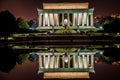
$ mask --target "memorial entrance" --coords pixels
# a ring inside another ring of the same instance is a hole
[[[55,30],[62,29],[73,29],[79,31],[79,32],[83,30],[96,30],[96,27],[95,29],[93,22],[94,24],[93,19],[93,14],[94,8],[88,8],[88,3],[43,3],[43,9],[37,9],[38,11],[38,17],[39,15],[38,19],[39,27],[38,25],[37,29],[42,30],[52,30],[53,33]]]

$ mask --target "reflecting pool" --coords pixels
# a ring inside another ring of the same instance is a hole
[[[107,45],[39,45],[19,44],[1,44],[0,47],[0,80],[34,80],[53,79],[53,77],[54,77],[58,79],[69,79],[88,80],[119,80],[120,78],[119,73],[120,75],[120,49],[119,44]]]

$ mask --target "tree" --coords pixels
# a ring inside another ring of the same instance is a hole
[[[109,49],[105,49],[102,57],[104,61],[110,63],[115,62],[120,60],[120,55],[119,52],[120,54],[120,49],[118,48],[111,48],[113,49],[109,48],[111,49],[107,48]]]
[[[111,24],[113,28],[111,28],[115,31],[113,32],[120,32],[120,19],[118,18],[114,18],[113,23]]]
[[[34,24],[36,23],[32,20],[31,20],[29,21],[28,22],[28,23],[30,27]]]
[[[30,27],[31,30],[35,30],[37,26],[38,26],[36,21],[34,20],[30,20],[28,23]]]
[[[120,32],[120,19],[119,18],[115,18],[108,16],[110,17],[106,17],[104,18],[100,21],[100,25],[103,26],[105,32]]]
[[[110,16],[103,18],[100,22],[101,26],[103,26],[107,24],[111,24],[113,22],[113,18]]]
[[[19,18],[17,20],[17,24],[19,29],[18,32],[27,32],[29,30],[29,26],[27,22],[28,21],[23,20],[25,19]]]
[[[18,58],[17,62],[20,64],[24,63],[29,57],[29,54],[27,53],[21,53],[20,55],[19,53],[17,60]]]
[[[7,37],[11,34],[16,32],[18,28],[17,27],[16,19],[13,14],[8,11],[1,11],[0,14],[0,36],[1,36],[5,37],[6,40],[6,37]]]
[[[0,71],[5,72],[9,72],[15,67],[16,63],[16,54],[14,54],[14,52],[12,48],[7,45],[2,46],[4,45],[0,45],[0,53],[1,51],[0,56]]]

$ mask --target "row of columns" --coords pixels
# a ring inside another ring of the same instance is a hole
[[[64,55],[39,55],[39,66],[41,69],[43,68],[47,69],[49,68],[53,69],[51,68],[85,68],[94,67],[94,55],[93,54],[91,55],[66,55],[68,56]],[[71,58],[73,61],[72,60],[73,66],[72,67],[70,66],[71,64]],[[62,67],[60,67],[60,64],[62,64]],[[67,63],[67,67],[66,67],[66,63]],[[61,60],[63,61],[60,61]]]
[[[40,13],[39,16],[39,26],[60,26],[61,23],[63,25],[61,26],[66,26],[64,25],[68,26],[72,25],[73,26],[93,26],[93,13],[89,13],[86,12],[82,13],[72,13],[72,21],[71,21],[70,17],[71,19],[70,15],[71,13],[59,13],[61,14],[57,13]],[[59,20],[60,16],[58,15],[62,14],[62,22],[60,22],[60,18]],[[64,14],[67,14],[67,18],[65,18]]]
[[[47,14],[49,13],[43,13],[45,14],[42,13],[40,14],[39,15],[39,26],[59,26],[59,20],[58,22],[59,18],[58,20],[58,14],[57,13],[53,14],[51,13]]]

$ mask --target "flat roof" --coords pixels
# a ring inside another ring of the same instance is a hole
[[[89,79],[89,77],[90,79],[89,72],[45,72],[44,75],[44,79],[49,79],[47,78],[51,79],[55,78],[64,79],[62,78],[66,79],[77,78],[85,78]]]
[[[87,2],[85,3],[43,3],[43,9],[88,9],[89,3]]]

